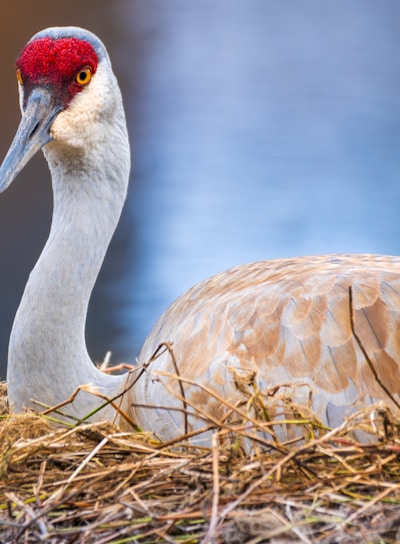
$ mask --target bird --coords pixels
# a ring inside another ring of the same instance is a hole
[[[8,356],[7,381],[10,409],[17,413],[37,406],[59,407],[60,417],[81,421],[89,414],[89,421],[110,420],[128,427],[133,425],[151,432],[163,440],[173,440],[184,433],[189,435],[242,416],[259,394],[268,402],[264,407],[279,419],[291,405],[316,414],[322,426],[334,428],[357,410],[381,401],[395,413],[400,410],[400,257],[377,255],[331,255],[262,261],[238,266],[200,282],[172,303],[153,326],[130,372],[116,375],[105,373],[90,360],[85,341],[85,323],[90,296],[126,198],[130,169],[130,147],[122,97],[106,48],[96,35],[79,27],[54,27],[37,32],[25,46],[15,62],[22,119],[0,170],[0,193],[6,189],[34,154],[42,149],[52,176],[53,212],[48,240],[27,282],[11,331]],[[281,425],[279,439],[288,439],[291,433]]]

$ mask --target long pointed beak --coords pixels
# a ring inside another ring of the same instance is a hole
[[[8,187],[23,168],[27,164],[34,154],[51,140],[50,132],[50,128],[56,116],[59,112],[61,108],[55,104],[53,96],[45,87],[36,87],[31,92],[15,137],[0,168],[0,192],[4,191]]]

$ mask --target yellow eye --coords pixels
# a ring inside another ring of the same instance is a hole
[[[92,71],[90,67],[85,67],[80,70],[77,73],[75,77],[75,82],[82,86],[86,85],[90,82],[92,75]]]
[[[19,84],[23,85],[24,81],[23,83],[22,73],[21,75],[21,70],[18,68],[16,71],[16,76],[19,83]]]

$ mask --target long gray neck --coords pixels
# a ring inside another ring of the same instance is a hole
[[[120,385],[122,379],[104,375],[95,368],[87,352],[85,340],[85,323],[89,299],[108,246],[119,219],[126,193],[129,173],[129,147],[123,116],[117,134],[100,152],[93,153],[97,160],[54,142],[46,145],[45,152],[53,178],[54,209],[50,235],[41,255],[28,280],[13,326],[9,349],[8,376],[9,399],[17,412],[31,405],[31,399],[37,399],[49,405],[53,405],[66,399],[79,385],[91,383],[108,395],[115,393]],[[96,397],[84,393],[79,394],[72,410],[65,410],[81,417],[100,402]]]

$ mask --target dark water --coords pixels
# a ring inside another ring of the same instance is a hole
[[[128,202],[93,296],[88,319],[88,345],[93,358],[99,360],[111,348],[114,361],[133,361],[150,326],[172,300],[197,281],[236,264],[260,259],[331,252],[372,252],[400,254],[400,242],[397,231],[400,208],[400,36],[398,29],[400,4],[394,0],[381,3],[371,0],[322,3],[316,0],[287,4],[279,1],[233,0],[187,2],[183,0],[70,1],[64,5],[46,0],[34,6],[26,0],[9,6],[0,24],[0,58],[2,67],[0,153],[5,153],[19,119],[13,61],[22,45],[35,31],[50,25],[77,24],[98,33],[108,48],[124,94],[133,149],[133,171]],[[45,240],[49,228],[51,201],[49,177],[43,159],[38,158],[27,167],[13,187],[0,197],[0,347],[1,373],[4,377],[8,336],[23,286]]]

